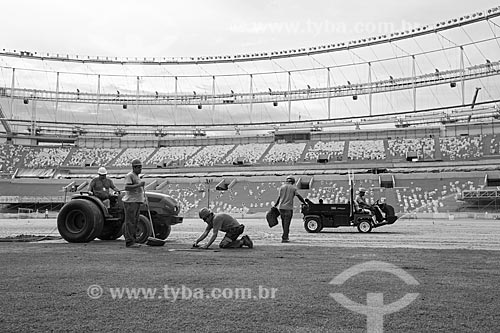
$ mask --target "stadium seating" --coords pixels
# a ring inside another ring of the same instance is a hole
[[[398,181],[399,186],[395,188],[379,188],[377,180],[360,178],[355,182],[354,189],[361,187],[369,189],[367,196],[368,202],[373,204],[377,199],[382,199],[394,206],[396,213],[402,215],[416,212],[423,213],[436,213],[457,210],[456,200],[463,190],[469,190],[478,189],[481,178],[453,180],[445,177],[439,180],[422,178],[418,180],[406,179]],[[264,213],[274,204],[277,197],[277,188],[281,185],[281,181],[248,181],[243,179],[236,182],[232,188],[226,191],[216,191],[212,185],[209,201],[207,184],[201,183],[178,183],[172,182],[160,189],[161,192],[175,197],[182,204],[182,213],[188,216],[195,216],[199,209],[208,205],[217,212],[227,212],[237,214],[253,214]],[[316,203],[321,199],[326,203],[348,203],[350,199],[350,189],[347,176],[339,180],[330,180],[324,179],[313,182],[313,186],[308,190],[299,190],[302,196]],[[297,199],[295,206],[295,213],[300,214],[300,204]]]
[[[446,137],[440,138],[440,148],[443,160],[464,160],[477,159],[483,157],[483,136],[479,135],[480,136],[468,136],[450,137]]]
[[[145,164],[155,166],[162,163],[166,161],[185,161],[188,159],[202,147],[199,146],[173,146],[169,147],[162,147],[157,150],[146,162]]]
[[[383,140],[365,140],[353,141],[349,141],[348,160],[386,160],[386,154]]]
[[[8,175],[14,173],[16,168],[24,166],[19,162],[23,161],[23,156],[30,148],[18,145],[4,144],[0,146],[0,171]]]
[[[86,164],[90,164],[92,166],[106,166],[121,153],[123,149],[89,148],[78,148],[71,153],[68,160],[66,164],[68,166],[86,166]]]
[[[129,148],[124,150],[122,154],[118,156],[116,160],[114,161],[113,166],[118,167],[130,167],[131,160],[138,159],[144,163],[155,150],[155,148]]]
[[[234,148],[234,145],[210,145],[204,147],[194,155],[192,156],[186,161],[185,166],[189,167],[206,166],[214,166],[214,165],[222,162],[230,150]]]
[[[319,141],[314,143],[314,145],[310,146],[307,152],[306,152],[304,160],[307,161],[317,161],[321,155],[325,155],[329,161],[341,161],[343,157],[344,150],[344,146],[345,142],[343,141],[335,141],[327,142]]]
[[[70,148],[63,148],[51,147],[49,148],[31,147],[24,156],[23,163],[24,168],[46,168],[57,167],[61,166],[67,157],[70,151]]]
[[[245,161],[248,163],[253,164],[257,163],[268,148],[270,144],[266,143],[251,143],[247,144],[243,144],[239,145],[224,159],[223,163],[228,164],[232,164],[238,161],[238,159]]]
[[[419,160],[435,160],[435,142],[434,138],[410,138],[406,139],[388,139],[388,148],[389,156],[394,159],[406,159],[408,152],[414,152]]]
[[[496,135],[478,135],[438,138],[433,137],[377,140],[316,141],[289,143],[262,143],[176,146],[157,148],[89,148],[43,147],[0,144],[0,170],[5,178],[11,175],[19,168],[48,169],[64,166],[78,168],[91,161],[92,166],[103,165],[128,170],[130,161],[137,157],[150,166],[170,160],[179,162],[177,168],[218,165],[232,171],[232,164],[237,159],[243,159],[254,165],[272,170],[277,166],[315,162],[321,154],[327,154],[330,160],[341,161],[345,153],[350,163],[373,161],[392,163],[403,162],[408,151],[415,151],[419,159],[427,160],[438,165],[440,156],[445,161],[480,159],[485,155],[489,157],[499,153],[499,141]],[[183,214],[194,216],[198,209],[209,204],[216,212],[223,211],[246,215],[266,212],[276,199],[276,189],[282,183],[278,178],[262,181],[236,176],[237,182],[225,191],[215,191],[215,184],[223,179],[215,179],[211,186],[209,199],[208,186],[203,181],[192,183],[157,180],[164,185],[155,190],[174,196],[181,204]],[[381,188],[376,177],[359,176],[355,187],[362,186],[372,189],[370,198],[386,198],[400,214],[409,214],[413,212],[433,213],[451,210],[457,207],[456,200],[462,191],[479,189],[483,185],[484,175],[475,178],[433,177],[428,178],[416,175],[397,179],[393,188]],[[344,203],[349,201],[349,185],[346,177],[337,176],[335,181],[326,176],[314,178],[309,189],[300,190],[303,195],[316,203],[320,198],[326,203]],[[296,213],[300,209],[297,202]],[[52,194],[61,196],[60,192]]]
[[[270,149],[262,161],[267,164],[293,164],[298,162],[303,154],[306,143],[275,143]]]

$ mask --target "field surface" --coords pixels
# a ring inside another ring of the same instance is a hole
[[[0,242],[0,278],[1,300],[0,331],[103,331],[214,332],[363,332],[381,329],[386,332],[497,332],[500,319],[500,236],[500,220],[404,220],[376,229],[369,234],[361,234],[352,228],[327,229],[319,234],[307,234],[299,219],[293,220],[290,244],[280,244],[280,226],[269,229],[263,220],[241,220],[255,244],[254,249],[219,250],[215,243],[212,250],[193,250],[189,247],[204,228],[203,221],[187,219],[182,225],[175,225],[165,247],[144,247],[137,249],[125,249],[123,241],[95,241],[85,244],[70,244],[60,239],[36,242]],[[31,235],[57,235],[54,219],[42,220],[0,220],[0,236]],[[402,306],[402,299],[409,294],[415,296],[409,304]],[[354,307],[340,301],[339,294],[350,300]]]

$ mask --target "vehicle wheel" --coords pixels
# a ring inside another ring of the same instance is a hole
[[[310,233],[317,233],[321,231],[323,227],[321,222],[319,218],[317,217],[306,217],[304,221],[304,226],[306,231]]]
[[[139,243],[144,243],[147,241],[148,237],[152,236],[152,232],[151,225],[148,218],[143,215],[140,215],[136,230],[136,242]],[[122,227],[122,231],[123,235],[125,235],[125,231],[126,223],[123,223]]]
[[[156,238],[164,240],[167,239],[171,231],[171,225],[166,224],[156,225],[155,223],[154,227],[155,235]]]
[[[81,199],[74,199],[63,206],[58,215],[57,220],[57,225],[59,233],[66,241],[75,243],[90,242],[96,237],[96,235],[101,233],[103,226],[103,218],[102,213],[98,206],[89,200]]]
[[[88,239],[87,242],[89,242],[93,240],[100,234],[101,234],[104,224],[104,217],[99,207],[95,206],[98,212],[96,217],[94,221],[94,229],[92,233],[90,234]]]
[[[152,236],[152,232],[151,223],[150,223],[148,218],[143,215],[139,215],[139,220],[137,224],[136,235],[136,242],[139,243],[144,243],[147,241],[148,237]]]
[[[115,240],[122,236],[123,234],[122,225],[123,224],[117,221],[113,221],[113,222],[104,224],[102,231],[97,237],[98,238],[102,240]]]
[[[363,233],[367,233],[371,231],[372,230],[372,226],[370,222],[365,220],[362,220],[358,225],[357,227],[359,232]]]

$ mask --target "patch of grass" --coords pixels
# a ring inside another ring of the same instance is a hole
[[[496,285],[500,278],[500,251],[345,248],[299,246],[258,246],[254,249],[211,251],[167,251],[172,248],[188,248],[186,244],[169,244],[164,247],[146,247],[138,249],[125,249],[121,241],[95,241],[87,244],[45,243],[0,243],[0,286],[2,293],[0,304],[2,311],[0,331],[117,331],[165,331],[232,332],[236,331],[325,332],[366,332],[366,316],[349,310],[337,303],[329,294],[340,293],[361,304],[366,304],[367,293],[383,293],[384,305],[396,301],[409,292],[419,293],[418,299],[398,312],[384,316],[384,331],[389,332],[445,332],[496,331],[500,317],[497,305],[500,293]],[[392,274],[380,272],[366,272],[352,277],[341,286],[329,284],[335,277],[351,266],[373,260],[390,263],[402,268],[419,282],[419,286],[409,286]],[[135,299],[113,299],[111,291],[116,288],[157,288],[154,297],[145,297],[142,293]],[[237,288],[250,288],[254,297],[247,299],[219,296],[216,300],[210,293],[216,290],[234,294]],[[99,285],[103,291],[101,298],[93,299],[86,293],[90,285]],[[263,288],[276,288],[275,298],[265,297]],[[174,301],[172,295],[163,291],[176,287],[180,296]],[[204,291],[203,297],[194,297],[194,291]],[[182,287],[186,297],[182,300]]]
[[[38,235],[31,235],[19,234],[21,235],[12,236],[8,236],[0,238],[0,242],[36,242],[46,240],[50,240],[61,239],[61,237],[59,236]]]

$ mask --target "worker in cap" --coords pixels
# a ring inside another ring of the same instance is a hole
[[[244,231],[244,225],[239,223],[235,218],[226,213],[215,214],[208,208],[204,207],[199,212],[199,216],[207,225],[206,229],[193,245],[193,247],[199,247],[198,243],[204,240],[212,230],[212,235],[208,242],[201,248],[208,249],[216,239],[220,230],[225,233],[224,237],[219,244],[219,248],[240,248],[244,246],[249,248],[253,248],[253,243],[249,236],[245,235],[238,239],[238,238]]]
[[[278,188],[278,197],[274,207],[277,207],[279,209],[281,218],[283,231],[282,236],[282,243],[286,243],[289,242],[289,233],[291,221],[293,216],[294,202],[294,198],[297,197],[305,206],[307,203],[302,196],[298,193],[298,189],[295,185],[295,178],[292,176],[286,176],[285,183]]]
[[[114,190],[115,192],[120,193],[120,190],[116,187],[111,179],[107,178],[107,172],[106,168],[102,166],[98,170],[98,176],[91,180],[88,190],[91,194],[99,198],[108,208],[113,205],[116,201],[116,195],[110,194],[110,189]]]
[[[125,240],[125,247],[132,248],[140,247],[140,244],[136,244],[136,231],[140,213],[140,207],[145,201],[145,192],[144,190],[145,182],[140,179],[139,176],[142,170],[142,162],[138,159],[134,159],[131,164],[133,169],[126,175],[124,180],[125,188],[125,193],[122,199],[125,211],[125,230],[124,234]]]
[[[358,193],[354,201],[355,211],[357,213],[359,213],[370,214],[375,224],[377,224],[376,209],[378,209],[379,208],[369,204],[367,203],[365,196],[366,190],[363,186],[358,189]]]
[[[354,201],[355,207],[355,211],[359,213],[370,213],[371,211],[371,205],[368,204],[365,197],[366,190],[363,186],[358,189],[358,193]]]

